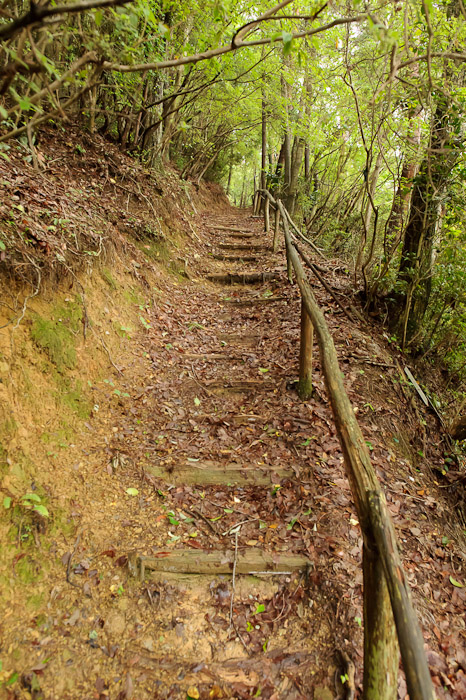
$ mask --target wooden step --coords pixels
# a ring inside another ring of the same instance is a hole
[[[282,296],[270,296],[272,297],[261,298],[257,297],[253,298],[247,298],[225,299],[220,303],[227,303],[239,306],[251,306],[264,304],[273,303],[281,301],[286,301],[288,297]]]
[[[132,574],[142,580],[148,570],[154,571],[187,574],[208,574],[213,575],[232,574],[235,561],[235,549],[219,550],[195,550],[188,548],[156,552],[153,556],[139,555],[136,551],[128,555],[128,567]],[[312,564],[306,556],[271,552],[266,552],[258,548],[249,548],[237,554],[235,571],[236,575],[242,575],[291,573],[305,569]]]
[[[277,387],[275,383],[269,380],[260,379],[256,380],[231,381],[229,382],[215,380],[210,382],[204,382],[203,384],[208,390],[220,395],[225,394],[241,394],[256,391],[274,391]]]
[[[261,234],[253,233],[237,233],[234,232],[226,234],[228,238],[239,239],[259,239],[263,236]],[[225,236],[225,234],[222,234],[222,240]],[[214,235],[218,235],[220,238],[220,234],[212,234]]]
[[[228,362],[235,361],[241,361],[246,357],[250,356],[251,353],[238,349],[237,354],[233,354],[229,352],[222,352],[200,353],[183,353],[183,357],[191,359],[200,359],[208,361],[224,361]],[[253,338],[256,342],[257,337]]]
[[[229,285],[236,284],[244,285],[251,284],[259,284],[275,280],[279,280],[282,275],[278,272],[247,272],[243,273],[218,273],[207,275],[207,280],[221,284]]]
[[[249,335],[244,334],[220,333],[218,335],[218,339],[225,342],[229,345],[234,345],[244,347],[253,347],[258,344],[260,337],[262,337],[257,334]]]
[[[232,484],[239,486],[253,485],[258,486],[267,486],[288,479],[296,478],[295,472],[289,467],[278,466],[273,468],[269,466],[238,463],[234,462],[224,465],[208,460],[204,461],[184,462],[174,465],[144,466],[145,470],[154,476],[162,479],[172,484],[225,485]]]
[[[267,246],[264,244],[246,244],[242,245],[234,243],[217,243],[218,247],[222,249],[236,251],[260,251],[267,250]]]
[[[229,231],[241,233],[251,233],[251,234],[255,233],[252,229],[230,226],[220,225],[216,225],[208,224],[209,228],[216,230]]]
[[[247,255],[249,254],[241,255],[231,255],[215,254],[210,257],[216,260],[235,262],[256,262],[261,258],[256,255]]]

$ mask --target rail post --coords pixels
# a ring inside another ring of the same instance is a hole
[[[258,207],[258,203],[260,198],[260,194],[258,190],[256,190],[254,195],[253,206],[253,215],[256,215],[257,213]]]
[[[275,209],[274,216],[274,228],[273,249],[274,254],[278,251],[279,239],[280,212],[278,205]]]
[[[266,233],[269,233],[270,229],[270,201],[268,196],[265,197],[264,208],[264,229]]]
[[[301,298],[301,315],[300,338],[299,380],[298,383],[298,394],[302,400],[308,400],[312,395],[312,367],[313,345],[313,326],[303,300]]]
[[[303,237],[280,200],[275,200],[267,191],[265,195],[280,212],[285,236],[288,278],[291,283],[293,270],[301,293],[301,333],[306,322],[303,307],[316,334],[321,364],[349,481],[363,537],[364,619],[364,700],[395,700],[397,692],[397,681],[400,650],[406,678],[410,700],[436,700],[424,649],[424,641],[411,600],[409,587],[398,550],[394,527],[362,433],[345,389],[332,336],[314,296],[290,233],[289,223],[299,236]],[[315,248],[310,240],[305,241]]]
[[[283,226],[285,234],[285,241],[290,235],[290,233],[287,219],[284,208],[282,202],[278,199],[277,205],[280,211]],[[289,247],[287,244],[285,247],[286,252],[287,270],[287,277],[290,284],[293,284],[293,265],[291,259]]]

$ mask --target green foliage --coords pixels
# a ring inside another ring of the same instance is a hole
[[[23,543],[31,543],[35,541],[35,536],[39,533],[45,531],[45,523],[50,517],[50,513],[45,503],[48,501],[40,489],[38,494],[38,491],[24,493],[21,497],[17,498],[6,496],[3,499],[3,507],[8,514],[12,527],[10,533],[11,539],[19,540]]]
[[[459,291],[465,288],[465,237],[462,214],[466,203],[466,169],[462,147],[466,101],[463,64],[448,57],[466,42],[466,25],[456,3],[400,3],[328,5],[322,10],[315,2],[295,10],[296,18],[283,17],[253,25],[243,39],[268,42],[203,60],[158,70],[154,64],[230,45],[236,31],[271,7],[263,1],[251,7],[225,0],[161,3],[156,0],[136,0],[124,6],[92,9],[76,18],[67,15],[44,29],[35,26],[2,44],[3,65],[18,61],[21,66],[5,84],[0,105],[1,132],[13,134],[18,126],[52,112],[47,84],[68,76],[53,92],[62,102],[79,97],[80,117],[91,132],[99,130],[146,164],[160,168],[171,158],[185,179],[222,182],[235,203],[247,206],[261,176],[261,121],[264,114],[267,124],[267,184],[294,209],[294,217],[317,243],[356,267],[354,278],[372,306],[383,298],[388,318],[404,349],[412,340],[403,336],[404,310],[418,349],[442,356],[450,367],[461,373],[465,365],[466,335],[464,301]],[[31,335],[60,371],[74,367],[76,361],[71,327],[37,317]],[[423,188],[428,209],[431,203],[435,244],[416,246],[412,262],[402,250],[404,233],[409,219],[409,198],[415,188]],[[148,258],[162,261],[180,280],[186,273],[183,263],[173,259],[173,250],[155,229],[134,232],[137,244]],[[91,90],[80,93],[93,78],[96,63],[81,59],[89,51],[103,59],[101,81]],[[14,229],[29,246],[31,231],[18,229],[16,220],[21,204],[5,223],[5,230]],[[283,167],[285,133],[297,171],[294,178]],[[37,144],[20,128],[26,156],[31,160]],[[329,28],[304,40],[293,38],[294,33],[325,26]],[[305,142],[308,158],[307,178],[297,155]],[[442,123],[441,148],[433,147],[439,115]],[[112,290],[117,288],[112,275],[105,268],[101,275]],[[6,252],[8,242],[0,233],[0,254]],[[0,155],[7,159],[9,144],[0,144]],[[75,146],[75,159],[85,155],[83,146]],[[0,30],[12,20],[0,17]],[[24,68],[38,62],[40,71]],[[426,172],[438,180],[430,186]],[[430,52],[430,60],[414,60]],[[19,14],[24,10],[20,2],[14,10]],[[320,9],[317,19],[307,19]],[[364,18],[352,22],[360,11]]]

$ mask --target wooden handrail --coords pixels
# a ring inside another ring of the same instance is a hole
[[[313,324],[319,347],[322,368],[340,442],[344,457],[346,469],[363,536],[364,602],[364,699],[369,700],[393,700],[396,696],[398,664],[397,636],[411,700],[436,700],[426,658],[423,639],[412,603],[408,584],[404,574],[398,550],[393,524],[363,436],[344,386],[333,339],[310,286],[291,236],[288,224],[292,219],[281,201],[268,193],[266,198],[280,210],[285,236],[287,258],[293,267],[302,298],[302,304]],[[396,635],[393,623],[393,617],[396,627]]]

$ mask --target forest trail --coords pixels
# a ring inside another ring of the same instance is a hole
[[[332,590],[328,597],[314,557],[310,558],[311,542],[327,515],[316,499],[316,481],[311,472],[308,450],[313,421],[307,406],[299,402],[292,386],[296,356],[296,324],[286,309],[297,300],[296,290],[283,288],[283,252],[273,256],[260,220],[236,210],[204,221],[212,259],[204,278],[214,284],[201,286],[182,304],[173,303],[173,322],[159,329],[159,340],[170,351],[169,370],[155,389],[162,392],[164,411],[170,420],[149,430],[161,436],[162,445],[155,449],[156,459],[145,467],[145,478],[169,498],[170,546],[141,542],[136,546],[136,576],[142,567],[153,571],[151,597],[161,604],[155,615],[160,631],[157,655],[145,654],[138,664],[160,687],[160,697],[225,697],[332,698],[337,670],[333,661],[336,639],[334,625],[336,599]],[[253,279],[257,284],[241,283]]]
[[[80,486],[64,477],[62,489],[71,500],[79,530],[68,537],[58,536],[50,549],[56,564],[37,591],[48,604],[25,628],[24,616],[7,611],[2,624],[6,649],[19,645],[47,700],[73,700],[86,697],[112,700],[248,698],[332,700],[344,696],[340,676],[346,672],[341,651],[356,664],[356,690],[362,683],[362,599],[361,536],[316,350],[314,358],[314,397],[300,402],[296,391],[299,357],[299,291],[287,283],[284,249],[271,253],[272,234],[264,235],[262,221],[247,211],[224,207],[218,214],[199,217],[196,236],[184,252],[191,277],[187,280],[167,276],[154,291],[152,307],[141,305],[145,329],[129,347],[130,358],[121,372],[94,389],[95,402],[100,405],[78,447],[83,456],[71,470]],[[439,685],[463,682],[465,589],[450,583],[464,580],[464,554],[451,494],[435,479],[443,465],[443,447],[433,417],[423,411],[408,387],[401,386],[394,353],[376,325],[353,325],[319,282],[310,279],[335,341],[348,392],[368,444],[403,549],[402,556],[423,629],[439,698],[462,698],[460,691],[445,693]],[[349,280],[329,260],[325,275],[335,294],[344,301]],[[401,676],[398,696],[404,698],[407,691]],[[256,284],[239,284],[253,276]]]

